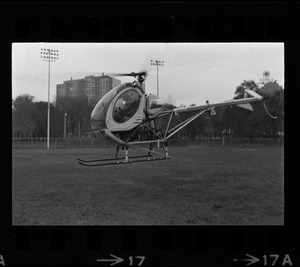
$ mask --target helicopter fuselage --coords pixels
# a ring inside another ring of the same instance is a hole
[[[146,95],[142,86],[138,83],[132,82],[134,83],[125,83],[118,86],[109,91],[96,105],[91,115],[91,127],[93,132],[103,137],[114,139],[118,143],[122,144],[125,143],[114,134],[116,133],[124,133],[130,131],[138,126],[147,119],[149,115],[153,115],[161,110],[163,106],[162,102],[156,95]]]

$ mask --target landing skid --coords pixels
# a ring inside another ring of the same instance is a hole
[[[98,162],[105,161],[112,161],[116,160],[114,161],[125,159],[122,157],[119,157],[115,158],[109,158],[99,159],[89,160],[85,160],[78,158],[77,159],[79,162],[86,163]],[[135,158],[152,157],[153,155],[149,154],[151,155],[140,155],[136,156],[128,157],[128,159]]]
[[[148,149],[143,148],[135,145],[136,144],[129,144],[125,146],[117,145],[116,157],[112,158],[98,159],[85,160],[78,158],[77,159],[79,164],[84,166],[91,167],[110,165],[130,164],[131,163],[145,162],[162,160],[169,159],[168,153],[168,149],[167,145],[163,145],[163,149],[165,153],[165,155],[156,151],[152,150],[154,146],[153,142],[150,142],[150,148]],[[129,157],[128,154],[128,148],[132,148],[140,153],[144,153],[146,152],[147,154]],[[118,157],[118,153],[121,147],[125,150],[125,157]],[[155,157],[151,154],[156,154],[157,156]]]
[[[89,167],[105,166],[110,165],[118,165],[135,163],[144,162],[154,161],[170,159],[171,158],[166,158],[162,157],[158,158],[153,157],[153,155],[147,155],[143,156],[137,156],[128,158],[128,161],[124,160],[123,158],[103,159],[97,160],[85,161],[78,159],[78,163],[81,165]],[[135,158],[144,158],[147,157],[147,159],[133,160],[130,159]],[[92,164],[95,162],[102,162],[97,164]],[[123,159],[122,161],[119,159]]]

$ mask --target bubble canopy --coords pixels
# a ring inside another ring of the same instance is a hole
[[[137,111],[139,107],[140,101],[140,94],[135,90],[137,89],[143,90],[139,88],[134,88],[132,86],[132,83],[126,83],[118,86],[114,88],[105,95],[96,105],[92,113],[91,118],[91,126],[92,130],[102,130],[107,129],[106,119],[108,110],[111,103],[113,102],[112,116],[113,120],[117,123],[123,123],[127,121],[134,116]],[[120,94],[120,92],[128,88],[129,87],[133,88],[128,90],[127,90]],[[119,95],[116,101],[112,100],[119,94]]]
[[[127,121],[134,116],[134,115],[138,110],[140,103],[140,97],[139,93],[135,90],[134,89],[130,89],[121,94],[118,98],[114,104],[113,111],[113,118],[115,122],[119,123],[123,123]]]
[[[91,115],[91,126],[92,130],[99,130],[106,129],[106,121],[105,123],[107,111],[110,104],[113,99],[118,93],[126,88],[126,84],[122,84],[118,86],[109,91],[96,105]]]

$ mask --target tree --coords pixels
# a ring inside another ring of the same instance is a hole
[[[63,120],[64,113],[67,113],[67,130],[71,135],[78,136],[80,131],[80,135],[90,131],[90,118],[94,105],[88,101],[88,97],[75,97],[66,96],[57,98],[56,106],[60,113],[61,121]]]
[[[94,106],[90,103],[86,97],[60,97],[54,105],[50,103],[50,137],[63,137],[64,121],[64,114],[67,113],[67,130],[71,135],[78,136],[90,131],[90,117]],[[18,96],[13,102],[12,111],[12,124],[13,136],[18,137],[45,137],[47,133],[47,115],[48,103],[43,101],[35,102],[33,96],[32,96],[26,94]]]
[[[265,105],[266,110],[264,109],[265,116],[264,117],[264,121],[265,131],[268,137],[277,137],[278,133],[279,132],[283,132],[284,130],[284,90],[278,90],[266,100]],[[271,116],[278,117],[275,119],[271,117]],[[266,113],[268,112],[269,114]]]
[[[41,101],[39,102],[35,102],[34,104],[37,111],[34,115],[33,118],[34,121],[36,126],[35,128],[34,135],[36,137],[45,137],[47,134],[47,115],[48,103],[46,102]],[[50,120],[51,119],[53,115],[51,111]],[[52,125],[53,125],[52,123],[50,129],[52,133]],[[52,111],[53,109],[50,110]]]
[[[209,116],[209,120],[211,127],[212,133],[215,138],[221,136],[224,129],[225,129],[225,125],[223,120],[225,109],[226,108],[221,108],[217,110],[215,115]]]
[[[256,83],[252,80],[245,80],[238,86],[237,87],[235,91],[235,95],[234,99],[239,99],[244,97],[244,93],[245,89],[254,90],[252,91],[257,91],[258,89],[258,87]]]
[[[23,94],[25,95],[21,95],[16,98],[13,104],[12,117],[13,135],[16,137],[33,137],[36,126],[34,119],[37,113],[36,107],[34,105],[34,97],[27,94]]]

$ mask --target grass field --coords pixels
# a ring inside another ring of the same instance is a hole
[[[89,168],[78,165],[76,158],[93,158],[110,157],[114,155],[114,149],[110,148],[78,149],[27,150],[13,149],[12,191],[13,225],[284,225],[284,160],[283,147],[203,147],[175,148],[169,147],[171,160]]]

